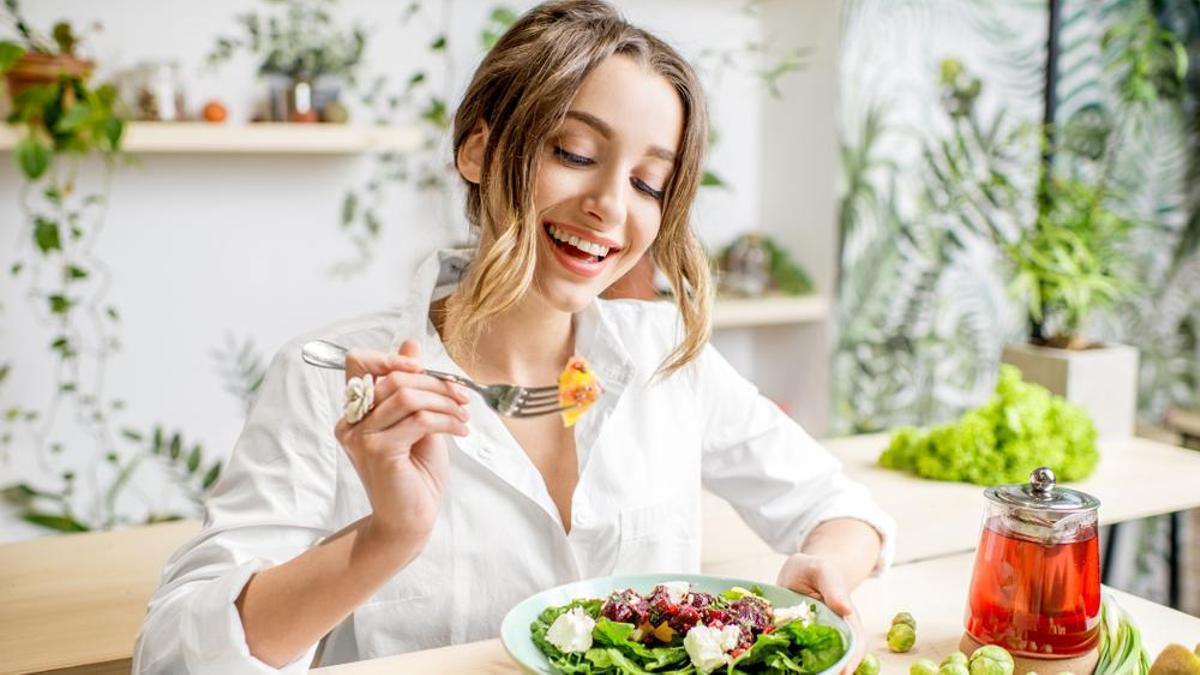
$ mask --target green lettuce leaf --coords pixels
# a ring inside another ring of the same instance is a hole
[[[831,626],[816,624],[804,625],[800,622],[792,622],[783,626],[777,631],[791,636],[794,646],[800,648],[801,665],[806,669],[798,672],[816,673],[829,668],[840,659],[847,649],[842,633]],[[788,652],[795,654],[795,648]]]
[[[894,431],[889,446],[877,461],[883,467],[908,471],[927,478],[987,485],[1025,482],[1032,469],[1048,465],[1062,482],[1084,479],[1093,471],[1099,459],[1096,429],[1084,411],[1040,386],[1022,381],[1020,371],[1003,364],[993,397],[981,406],[966,412],[955,422],[934,427],[924,432],[909,426]]]
[[[688,658],[686,651],[682,646],[660,646],[650,647],[630,638],[635,628],[633,624],[612,621],[603,617],[598,620],[593,632],[595,644],[616,649],[628,657],[637,661],[638,665],[645,670],[658,670],[678,663],[687,662]]]

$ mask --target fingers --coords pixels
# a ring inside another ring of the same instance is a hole
[[[414,360],[415,361],[419,361],[420,355],[420,348],[418,342],[411,340],[405,340],[400,347],[399,352],[400,355]]]
[[[351,378],[360,376],[368,373],[377,378],[394,371],[417,373],[422,372],[422,367],[416,359],[402,354],[360,349],[354,348],[347,353],[345,373],[347,381]]]
[[[469,418],[464,402],[451,397],[440,391],[432,391],[416,386],[400,386],[375,406],[373,410],[359,422],[364,432],[381,431],[420,411],[428,411],[453,417],[465,423]],[[389,382],[399,374],[394,373],[386,377]]]
[[[426,390],[450,398],[460,405],[464,405],[470,400],[464,387],[427,375],[405,371],[395,371],[377,379],[375,391],[375,397],[378,405],[398,391],[410,388]]]
[[[855,637],[855,648],[852,653],[851,656],[842,672],[843,675],[853,675],[858,666],[866,655],[866,634],[860,619],[855,614],[846,617],[851,629]]]
[[[454,416],[427,410],[420,410],[408,416],[385,433],[389,436],[394,436],[396,442],[409,448],[423,438],[432,434],[449,434],[457,436],[466,436],[469,432],[466,423]]]
[[[865,640],[860,629],[857,635],[856,646],[840,675],[853,675],[865,656],[866,650]]]
[[[815,585],[823,600],[829,607],[843,617],[849,617],[855,614],[856,610],[850,598],[849,592],[841,575],[831,564],[822,561],[815,564]]]
[[[455,415],[423,409],[408,415],[398,422],[382,430],[372,430],[364,427],[365,419],[356,424],[350,424],[343,418],[339,419],[335,427],[335,436],[344,449],[355,459],[360,455],[367,456],[399,452],[407,453],[413,444],[432,434],[449,434],[457,436],[467,436],[470,432],[465,422]]]

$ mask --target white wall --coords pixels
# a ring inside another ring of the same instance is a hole
[[[788,250],[812,277],[817,291],[834,307],[837,269],[836,184],[839,177],[836,123],[838,92],[839,27],[842,0],[795,2],[781,0],[765,5],[769,38],[776,43],[802,45],[809,50],[804,70],[781,82],[781,99],[767,98],[762,114],[763,143],[759,164],[762,174],[762,226]],[[750,335],[755,347],[753,376],[761,389],[789,405],[792,416],[814,435],[824,435],[829,422],[830,359],[832,320],[795,326],[757,329]]]
[[[210,353],[229,337],[252,338],[267,357],[292,335],[343,317],[386,306],[400,295],[415,263],[433,249],[461,236],[432,219],[429,201],[407,189],[397,189],[386,211],[386,225],[374,265],[355,280],[330,277],[327,268],[352,252],[337,224],[338,203],[345,189],[361,181],[370,164],[366,157],[208,156],[144,156],[137,165],[120,169],[114,180],[110,210],[98,253],[114,272],[109,299],[123,312],[123,349],[109,364],[107,392],[128,402],[118,425],[146,429],[158,423],[203,443],[211,455],[226,456],[243,422],[239,402],[224,391]],[[722,137],[711,162],[736,187],[703,195],[697,209],[697,227],[712,248],[761,223],[760,185],[770,193],[771,229],[801,251],[807,235],[789,229],[804,223],[804,232],[830,226],[833,169],[825,147],[804,174],[794,174],[796,156],[761,151],[765,140],[778,137],[762,133],[762,89],[746,74],[729,71],[709,98]],[[264,6],[251,1],[162,2],[158,0],[26,0],[25,12],[40,27],[67,16],[78,26],[99,18],[105,29],[89,41],[102,76],[145,59],[178,59],[194,107],[215,96],[230,105],[232,121],[247,120],[259,90],[252,59],[240,58],[213,74],[201,67],[216,35],[234,32],[233,15]],[[734,48],[759,37],[764,21],[739,11],[740,2],[656,0],[620,3],[632,19],[651,28],[693,57],[706,48]],[[38,409],[50,395],[49,328],[34,320],[21,283],[6,277],[0,288],[0,361],[12,361],[14,370],[0,390],[0,409],[15,403]],[[401,78],[429,58],[424,49],[434,32],[400,27],[401,3],[382,0],[345,0],[340,7],[344,22],[356,16],[374,28],[367,70],[392,72]],[[479,57],[478,28],[492,2],[460,0],[452,5],[454,19],[450,39],[457,68],[456,93]],[[0,250],[5,271],[26,234],[16,206],[20,181],[8,152],[0,158]],[[39,477],[58,460],[36,454],[19,434],[0,466],[0,484]],[[823,88],[817,100],[789,91],[788,101],[765,116],[769,124],[787,126],[794,101],[802,119],[828,104],[832,135],[832,99]],[[826,1],[777,2],[767,3],[768,24],[813,10],[826,15]],[[94,452],[84,436],[65,424],[63,465],[77,465]],[[820,202],[808,220],[784,198],[796,178],[812,174],[819,179],[797,196]],[[0,540],[24,538],[44,533],[13,520],[0,518]],[[824,288],[830,288],[827,269],[819,266],[828,242],[823,239],[801,259],[816,270]],[[152,501],[170,493],[147,471],[137,485]],[[746,372],[755,370],[744,353],[731,358]],[[810,39],[812,32],[783,32],[787,40]],[[797,143],[790,131],[779,142]],[[829,31],[831,21],[813,25]]]

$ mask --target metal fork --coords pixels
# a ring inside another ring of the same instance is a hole
[[[479,393],[487,405],[503,415],[518,418],[533,417],[561,412],[575,406],[558,406],[558,386],[530,387],[508,384],[481,385],[468,378],[451,373],[425,369],[424,374],[467,387]],[[301,351],[303,360],[311,365],[329,369],[344,370],[348,351],[345,347],[323,340],[314,340],[304,344]]]

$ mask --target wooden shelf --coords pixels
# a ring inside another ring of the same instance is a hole
[[[422,136],[416,128],[322,124],[257,123],[241,125],[194,122],[132,122],[127,127],[123,147],[129,153],[182,154],[354,154],[372,151],[408,151],[419,148]],[[0,126],[0,151],[10,151],[21,137],[17,131],[7,126]]]
[[[714,305],[713,316],[713,328],[718,329],[812,323],[825,320],[829,314],[829,304],[823,297],[814,294],[802,296],[772,296],[746,299],[736,298],[718,298]]]

